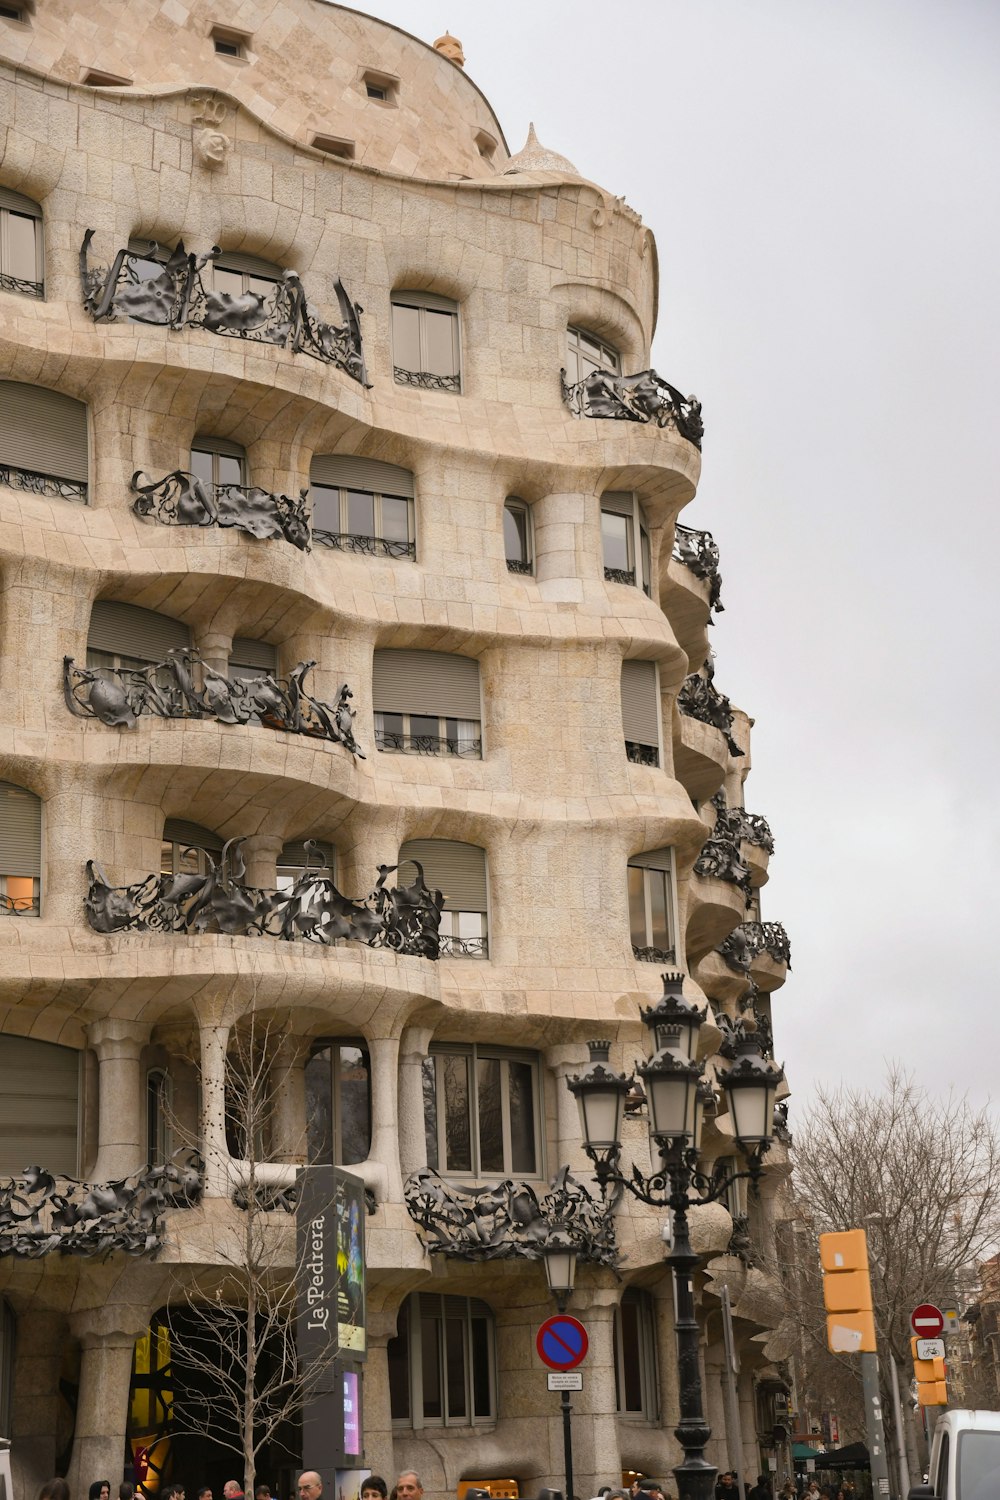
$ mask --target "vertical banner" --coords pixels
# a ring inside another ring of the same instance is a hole
[[[336,1388],[335,1360],[338,1348],[338,1267],[337,1172],[333,1166],[312,1166],[298,1173],[299,1194],[296,1212],[297,1342],[301,1378],[310,1392],[334,1392]]]

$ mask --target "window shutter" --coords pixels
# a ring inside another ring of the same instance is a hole
[[[386,649],[375,651],[373,667],[373,706],[376,712],[419,713],[479,722],[482,717],[478,660],[472,658],[432,651]]]
[[[41,877],[41,801],[33,792],[4,781],[0,781],[0,874],[25,877]]]
[[[659,747],[659,698],[655,663],[649,661],[627,660],[622,663],[621,684],[622,716],[625,740],[654,748]]]
[[[213,264],[222,269],[281,282],[284,273],[282,269],[274,264],[254,255],[237,251],[225,251],[214,259]]]
[[[230,672],[245,671],[252,675],[262,670],[273,675],[278,671],[278,650],[272,643],[246,638],[237,637],[233,639],[229,662]]]
[[[668,847],[655,850],[642,852],[628,856],[628,866],[658,870],[670,874],[672,870],[672,848]]]
[[[277,862],[277,867],[280,871],[297,870],[305,868],[307,853],[304,846],[304,839],[285,844],[280,851]],[[314,849],[309,851],[311,855],[310,866],[311,870],[316,871],[318,867],[318,860],[322,860],[322,868],[335,878],[336,874],[336,852],[331,843],[316,840]]]
[[[634,498],[632,492],[607,491],[601,495],[601,509],[611,513],[634,517]]]
[[[351,455],[316,455],[311,462],[310,483],[412,499],[414,495],[413,474],[400,466]]]
[[[172,648],[191,646],[191,635],[188,625],[142,607],[111,600],[99,600],[93,604],[87,648],[140,659],[151,663],[163,660]]]
[[[402,885],[412,884],[416,878],[416,871],[408,861],[417,860],[423,865],[425,882],[432,889],[440,889],[445,897],[445,909],[453,911],[488,912],[486,861],[486,851],[478,846],[453,841],[433,839],[415,839],[402,844],[399,853],[399,880]]]
[[[14,381],[0,381],[0,463],[59,478],[86,483],[88,479],[87,407],[81,402],[56,390]]]
[[[42,210],[40,205],[26,196],[8,188],[0,186],[0,209],[6,209],[40,219],[42,218]]]
[[[398,290],[391,294],[391,304],[426,308],[430,310],[452,314],[456,314],[459,306],[455,300],[431,292]]]
[[[203,434],[199,434],[192,440],[191,447],[192,451],[198,451],[223,455],[242,460],[246,459],[246,449],[241,445],[231,440]]]
[[[23,1037],[0,1035],[0,1176],[21,1176],[26,1166],[37,1165],[57,1175],[75,1177],[79,1168],[77,1145],[80,1053],[72,1049]]]
[[[221,853],[225,841],[217,834],[193,822],[184,819],[168,818],[164,821],[163,841],[193,847],[212,853]]]

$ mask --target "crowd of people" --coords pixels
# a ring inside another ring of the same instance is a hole
[[[789,1478],[779,1484],[774,1474],[758,1474],[755,1484],[749,1477],[744,1482],[745,1500],[857,1500],[855,1486],[850,1480],[839,1486],[820,1485],[813,1477],[805,1475]],[[665,1487],[658,1481],[648,1477],[636,1477],[629,1489],[615,1489],[608,1486],[601,1488],[593,1500],[675,1500],[669,1486]],[[740,1495],[738,1477],[732,1470],[720,1473],[715,1486],[715,1500],[732,1500]],[[570,1500],[579,1500],[575,1495]]]

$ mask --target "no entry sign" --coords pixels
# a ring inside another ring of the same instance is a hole
[[[536,1349],[544,1364],[554,1370],[571,1370],[581,1363],[586,1356],[589,1346],[589,1339],[585,1326],[571,1316],[561,1314],[546,1320],[539,1329],[536,1338]]]
[[[944,1318],[942,1312],[935,1306],[931,1304],[922,1304],[915,1308],[911,1315],[911,1328],[914,1335],[920,1338],[938,1338],[942,1333],[944,1326]]]

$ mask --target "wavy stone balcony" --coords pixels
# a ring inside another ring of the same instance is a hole
[[[729,765],[730,755],[723,731],[679,711],[674,721],[673,751],[675,775],[695,802],[701,803],[709,800],[722,786]]]
[[[688,527],[676,522],[671,558],[708,585],[708,602],[710,610],[715,613],[723,612],[724,607],[721,601],[722,578],[719,570],[720,556],[719,549],[711,532]]]
[[[740,858],[748,870],[751,887],[758,889],[767,882],[769,858],[774,851],[774,839],[766,819],[762,815],[748,813],[743,807],[728,808],[724,793],[720,790],[710,799],[716,811],[715,835],[726,838],[738,845]]]
[[[564,367],[560,372],[563,401],[574,416],[654,424],[660,428],[673,427],[679,435],[700,450],[704,431],[700,402],[693,396],[687,397],[651,369],[627,377],[603,370],[595,370],[575,384],[568,384]]]

